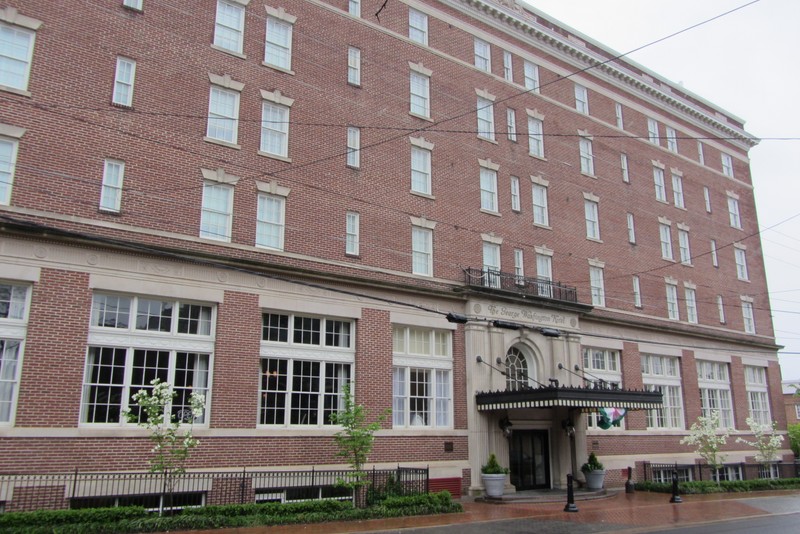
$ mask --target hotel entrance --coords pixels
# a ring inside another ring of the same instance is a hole
[[[510,448],[509,455],[511,478],[511,483],[517,491],[537,489],[551,489],[548,438],[548,430],[519,430],[515,429],[509,441]]]

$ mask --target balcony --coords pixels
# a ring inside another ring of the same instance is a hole
[[[544,279],[525,277],[490,269],[465,268],[465,281],[468,287],[501,291],[544,299],[574,304],[578,303],[576,288],[559,283]]]

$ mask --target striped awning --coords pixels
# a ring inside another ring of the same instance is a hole
[[[523,389],[512,391],[480,392],[476,393],[476,403],[479,411],[489,411],[537,408],[567,407],[592,411],[599,408],[624,408],[628,410],[635,410],[654,409],[662,406],[662,393],[639,390],[628,390],[616,388],[570,387],[544,387]]]

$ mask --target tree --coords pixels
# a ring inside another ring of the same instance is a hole
[[[776,423],[774,422],[770,425],[763,425],[748,416],[746,421],[754,437],[754,441],[749,441],[740,437],[735,438],[737,443],[742,443],[754,448],[758,451],[755,456],[755,460],[760,464],[764,465],[777,460],[777,453],[783,442],[783,436],[776,433]]]
[[[788,433],[790,441],[790,445],[795,457],[800,457],[800,423],[788,425]]]
[[[679,443],[694,446],[696,452],[713,470],[714,476],[719,484],[718,469],[723,466],[726,456],[719,452],[726,443],[730,433],[725,429],[719,429],[720,419],[719,411],[713,411],[709,417],[702,416],[698,417],[697,421],[693,423],[689,431],[689,435],[683,438]]]

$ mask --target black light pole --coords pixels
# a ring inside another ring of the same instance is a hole
[[[678,475],[677,470],[674,470],[672,474],[672,495],[669,503],[682,503],[682,499],[678,493]]]
[[[568,473],[567,478],[567,504],[565,505],[564,512],[577,512],[579,511],[575,503],[574,495],[573,482],[573,475]]]

